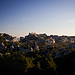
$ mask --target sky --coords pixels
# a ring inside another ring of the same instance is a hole
[[[20,37],[28,35],[30,32],[34,32],[38,34],[41,34],[46,33],[48,35],[62,35],[75,36],[75,0],[0,0],[0,33],[5,33],[9,34],[13,36]]]

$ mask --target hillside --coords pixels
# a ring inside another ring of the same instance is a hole
[[[45,34],[39,34],[33,33],[29,33],[29,35],[24,37],[20,37],[20,41],[16,38],[18,37],[13,37],[8,34],[4,33],[0,33],[0,70],[2,74],[6,74],[21,75],[33,74],[37,73],[38,74],[46,72],[47,74],[47,72],[52,75],[66,75],[66,73],[69,74],[74,74],[75,62],[75,37],[71,36],[58,36],[52,35],[48,36]]]

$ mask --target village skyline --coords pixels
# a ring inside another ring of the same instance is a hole
[[[5,32],[0,32],[0,36],[2,34],[6,34],[11,36],[14,37],[18,38],[28,36],[30,34],[42,35],[46,34],[44,35],[51,36],[65,36],[70,37],[74,37],[75,35],[65,35],[67,34],[63,35],[65,34],[60,35],[56,34],[53,34],[41,33],[30,32],[27,34],[22,36],[22,35],[18,37],[18,36],[13,35]]]

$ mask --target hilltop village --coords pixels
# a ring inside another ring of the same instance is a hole
[[[8,44],[11,43],[10,46],[10,48],[8,49],[12,50],[16,48],[18,48],[18,49],[23,51],[26,52],[34,51],[41,50],[48,50],[48,48],[52,48],[57,46],[57,45],[61,44],[64,49],[68,48],[68,47],[71,48],[75,48],[75,36],[64,36],[52,35],[48,36],[45,34],[38,34],[31,32],[33,33],[29,33],[29,35],[24,37],[20,37],[20,39],[19,41],[17,37],[13,37],[8,34],[2,33],[0,33],[0,49],[6,49],[9,47],[5,44],[8,43]],[[66,46],[66,48],[64,47]],[[65,46],[64,45],[65,43]]]
[[[2,33],[0,33],[0,49],[2,50],[6,50],[7,48],[10,52],[14,50],[19,50],[25,52],[33,52],[38,51],[49,52],[47,54],[51,52],[52,54],[53,52],[54,58],[58,56],[60,56],[58,57],[62,56],[62,54],[67,54],[72,51],[69,49],[75,49],[75,36],[64,36],[52,35],[48,36],[45,34],[38,34],[31,32],[33,33],[29,33],[29,35],[24,37],[20,37],[20,39],[19,41],[17,37],[13,37],[8,34]],[[54,51],[52,49],[51,51],[52,48],[57,49],[59,49]],[[61,50],[61,53],[60,52]]]
[[[24,69],[24,72],[19,71],[22,73],[30,72],[34,70],[33,69],[31,69],[35,67],[36,71],[49,71],[50,68],[51,72],[52,73],[57,73],[57,69],[58,70],[60,74],[61,72],[62,71],[58,69],[61,67],[59,67],[61,64],[62,63],[57,60],[57,59],[61,58],[62,59],[67,55],[69,55],[75,51],[75,36],[64,36],[52,35],[48,36],[45,34],[38,34],[31,32],[33,33],[28,33],[30,34],[24,37],[20,37],[20,39],[19,41],[17,37],[12,37],[11,35],[4,33],[0,33],[0,63],[1,65],[6,62],[7,63],[9,62],[10,63],[14,61],[15,61],[15,65],[16,64],[18,63],[20,66],[24,67],[23,66],[27,67],[22,69]],[[13,68],[15,72],[14,73],[18,72]],[[12,68],[10,72],[13,72]],[[71,59],[74,61],[75,62],[75,59]],[[43,62],[44,60],[44,63],[41,64],[41,62]],[[7,72],[9,72],[8,70],[10,69],[7,69]],[[59,62],[60,64],[56,63]],[[74,62],[74,67],[75,65],[75,64]],[[23,63],[25,65],[22,65]],[[9,65],[9,64],[5,64],[8,65]],[[57,74],[53,74],[55,75]],[[10,59],[11,58],[13,59]],[[4,60],[5,58],[5,61]],[[22,64],[21,63],[22,61]],[[25,62],[27,63],[24,63]]]

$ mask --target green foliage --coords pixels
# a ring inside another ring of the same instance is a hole
[[[56,65],[52,57],[50,56],[53,54],[49,54],[47,58],[45,59],[48,61],[48,65],[55,70],[56,70]]]
[[[32,58],[27,57],[25,60],[26,62],[25,66],[26,68],[26,72],[28,69],[29,68],[35,67],[34,66]]]
[[[4,37],[0,36],[0,42],[4,42],[5,40],[5,38]]]
[[[37,68],[41,69],[39,68],[41,68],[40,62],[37,62]]]

